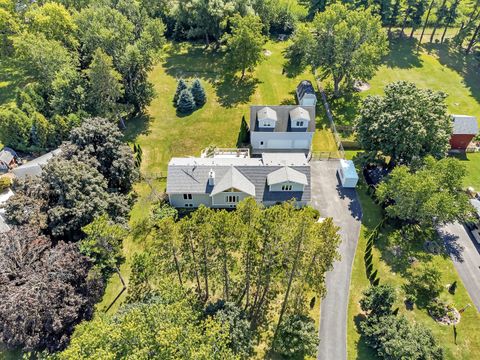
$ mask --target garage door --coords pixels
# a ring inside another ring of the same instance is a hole
[[[288,149],[292,148],[292,141],[290,140],[269,140],[267,144],[267,148],[272,149]]]
[[[295,140],[294,143],[293,148],[298,149],[308,149],[309,147],[309,141],[307,140]]]

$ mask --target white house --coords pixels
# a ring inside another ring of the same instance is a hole
[[[315,108],[312,106],[287,105],[289,106],[251,106],[250,111],[250,139],[253,154],[261,154],[267,152],[301,152],[307,154],[310,152],[312,140],[315,129]]]
[[[353,161],[349,160],[345,160],[341,159],[340,162],[340,166],[338,170],[338,174],[343,188],[356,188],[359,178],[356,170]]]
[[[265,154],[260,158],[224,157],[202,158],[172,158],[168,166],[167,187],[166,191],[171,205],[178,208],[196,208],[202,204],[214,208],[235,208],[238,203],[248,197],[253,197],[258,203],[268,206],[294,199],[298,207],[309,204],[311,198],[310,177],[310,166],[304,154],[289,154],[277,153],[275,154]]]
[[[315,108],[317,101],[317,97],[313,86],[311,82],[307,80],[303,80],[297,87],[296,92],[298,103],[299,105],[306,106],[314,106]]]

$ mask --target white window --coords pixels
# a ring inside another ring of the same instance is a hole
[[[289,185],[285,184],[287,185],[282,185],[282,191],[292,191],[292,185]]]
[[[183,194],[184,201],[185,200],[192,200],[192,194]]]
[[[229,195],[227,196],[226,197],[226,203],[229,204],[233,204],[238,203],[239,199],[239,196],[233,195]]]
[[[297,127],[303,127],[304,125],[304,121],[297,121],[296,124]]]

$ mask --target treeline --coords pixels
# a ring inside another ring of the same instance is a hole
[[[3,56],[11,56],[26,77],[25,85],[17,89],[15,104],[6,105],[0,108],[0,140],[3,144],[22,151],[42,150],[55,148],[68,137],[70,130],[80,124],[82,118],[99,116],[118,121],[123,117],[142,112],[154,96],[153,85],[148,82],[147,75],[155,62],[164,43],[165,27],[160,19],[150,17],[143,4],[137,1],[101,1],[17,2],[9,0],[1,0],[0,5],[0,50]]]
[[[318,342],[313,320],[308,317],[309,303],[312,308],[325,293],[324,276],[338,257],[337,248],[340,241],[337,228],[330,218],[318,223],[318,213],[311,208],[297,209],[291,202],[263,209],[252,199],[246,199],[232,212],[201,207],[190,215],[178,220],[176,211],[167,205],[157,207],[150,222],[135,230],[145,238],[145,251],[135,255],[132,262],[127,299],[128,304],[150,303],[163,296],[163,284],[167,283],[188,292],[206,316],[218,317],[222,313],[221,322],[227,324],[228,334],[227,344],[237,356],[248,359],[258,341],[267,341],[274,352],[288,351],[315,353]],[[296,345],[290,342],[297,330],[300,334]],[[95,352],[106,348],[100,343],[95,345]],[[268,339],[259,339],[259,333],[270,334]],[[88,345],[83,343],[76,354],[81,354],[80,348]],[[83,342],[89,337],[85,333]]]
[[[103,294],[105,284],[111,274],[117,270],[122,261],[122,241],[127,234],[126,223],[133,200],[129,194],[138,175],[133,152],[122,141],[122,135],[116,124],[102,118],[84,119],[80,127],[73,129],[68,141],[61,148],[61,153],[52,158],[43,168],[40,176],[15,182],[13,187],[15,194],[6,204],[5,217],[12,229],[8,232],[0,235],[0,343],[10,349],[18,349],[28,352],[48,351],[52,352],[65,349],[77,323],[92,317],[95,304]]]

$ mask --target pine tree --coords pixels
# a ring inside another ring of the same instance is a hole
[[[193,83],[191,88],[191,92],[194,98],[196,106],[199,107],[203,106],[206,102],[206,94],[204,89],[199,79],[195,79]]]
[[[185,113],[183,114],[189,113],[195,110],[196,107],[194,98],[191,91],[187,88],[187,89],[182,90],[179,96],[177,104],[177,108],[180,113]]]
[[[182,79],[181,78],[178,82],[176,92],[173,100],[174,104],[174,106],[177,106],[180,95],[183,90],[188,89],[186,82]]]

